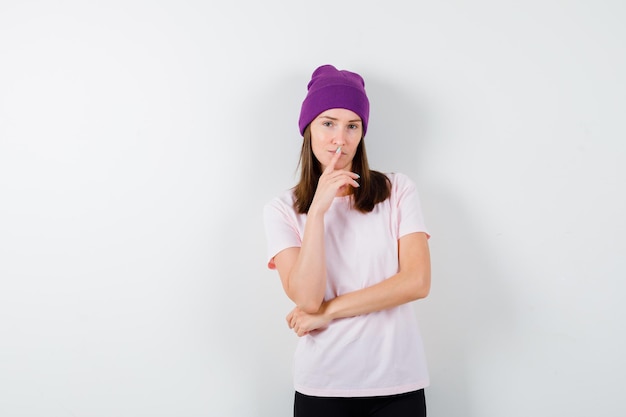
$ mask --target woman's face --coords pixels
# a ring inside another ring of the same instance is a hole
[[[323,171],[333,157],[338,147],[341,147],[341,156],[335,165],[335,169],[339,169],[350,170],[355,153],[361,140],[363,131],[362,122],[359,116],[350,110],[339,108],[326,110],[319,115],[310,123],[311,143],[313,153],[322,166]]]

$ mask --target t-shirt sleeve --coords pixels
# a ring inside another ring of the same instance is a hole
[[[286,205],[278,199],[266,204],[264,208],[264,222],[267,244],[268,268],[275,269],[274,256],[283,250],[292,247],[301,247],[301,237],[296,224],[294,210]]]
[[[426,226],[423,215],[419,195],[415,184],[407,175],[395,173],[396,201],[398,212],[398,238],[411,233],[418,232],[424,232],[430,239],[430,234]]]

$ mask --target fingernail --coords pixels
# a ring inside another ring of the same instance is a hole
[[[336,151],[337,154],[341,152],[341,146],[339,146]]]

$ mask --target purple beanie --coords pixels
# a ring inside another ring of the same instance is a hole
[[[365,91],[363,78],[358,74],[343,70],[337,70],[333,65],[324,65],[319,67],[313,72],[311,80],[308,85],[308,93],[302,104],[299,120],[300,133],[304,135],[304,130],[317,116],[328,109],[339,108],[351,110],[361,118],[363,127],[363,137],[366,133],[369,115],[369,102]]]

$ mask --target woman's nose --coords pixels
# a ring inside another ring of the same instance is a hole
[[[346,132],[342,131],[344,130],[340,130],[336,132],[336,134],[333,139],[333,143],[339,146],[343,146],[346,142]]]

